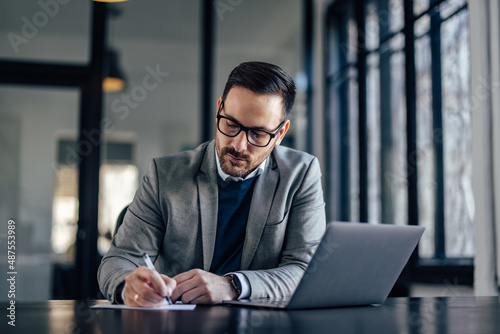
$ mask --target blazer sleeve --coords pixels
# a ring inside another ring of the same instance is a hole
[[[251,287],[250,298],[276,298],[287,297],[292,295],[323,236],[326,228],[325,206],[321,181],[321,173],[318,159],[313,158],[296,193],[294,194],[291,206],[289,210],[289,217],[286,229],[284,242],[278,267],[262,270],[245,270],[239,271],[247,277]]]
[[[161,246],[165,228],[158,199],[158,176],[156,163],[154,159],[150,164],[132,203],[129,207],[125,216],[123,222],[113,239],[109,250],[102,260],[98,272],[98,280],[101,291],[107,299],[114,303],[117,302],[116,295],[117,289],[124,281],[126,276],[133,271],[139,266],[143,265],[142,256],[146,251],[151,257],[154,262]]]

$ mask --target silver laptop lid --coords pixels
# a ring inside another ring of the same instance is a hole
[[[287,308],[309,308],[360,305],[379,304],[384,302],[416,246],[424,230],[424,227],[387,224],[348,223],[332,222],[328,226],[324,236],[316,252],[289,303]]]

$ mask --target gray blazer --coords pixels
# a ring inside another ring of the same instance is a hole
[[[98,270],[98,279],[102,293],[111,301],[115,302],[115,291],[124,278],[139,266],[145,266],[141,254],[148,252],[158,271],[171,277],[194,268],[209,270],[213,255],[216,236],[218,204],[218,178],[213,139],[193,150],[159,158],[153,159],[113,241]],[[279,146],[273,150],[265,170],[256,180],[247,225],[239,272],[247,277],[251,287],[251,298],[266,297],[275,298],[290,295],[294,291],[322,236],[326,226],[320,167],[317,159],[309,154]]]

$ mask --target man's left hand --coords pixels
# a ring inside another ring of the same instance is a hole
[[[219,276],[209,272],[199,269],[194,269],[175,276],[172,278],[178,283],[171,296],[171,297],[174,302],[180,299],[183,303],[200,304],[209,304],[220,303],[224,300],[232,300],[238,298],[237,293],[233,288],[230,281],[230,277]]]

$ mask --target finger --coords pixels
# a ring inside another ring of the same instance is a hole
[[[139,296],[138,295],[130,286],[129,284],[125,284],[123,291],[123,300],[125,305],[130,306],[138,306],[136,302],[137,297],[135,297],[135,295]]]
[[[126,286],[124,292],[124,301],[125,305],[129,306],[140,307],[158,307],[166,304],[165,299],[161,297],[156,301],[153,302],[143,297],[140,292],[135,290],[131,287]]]
[[[180,299],[184,293],[196,287],[197,285],[194,279],[199,276],[201,270],[197,269],[193,269],[175,276],[173,278],[176,282],[176,287],[173,292],[171,296],[172,300],[176,301]],[[183,298],[183,302],[187,302],[184,300]]]
[[[177,284],[176,288],[173,291],[172,296],[171,294],[172,299],[178,300],[179,299],[187,292],[198,287],[198,285],[195,280],[194,278],[187,280]],[[186,301],[183,297],[182,300],[183,302],[187,302]]]
[[[140,267],[126,277],[124,291],[124,300],[134,306],[151,306],[151,304],[162,304],[164,301],[164,295],[166,294],[167,290],[165,283],[161,277],[157,272],[144,267]],[[157,290],[159,285],[164,290],[159,293]],[[160,283],[157,282],[159,279]]]
[[[145,267],[140,267],[136,270],[138,273],[139,277],[140,277],[149,284],[150,287],[158,294],[164,297],[167,293],[167,285],[166,285],[164,280],[159,273],[155,270],[150,269]]]
[[[137,294],[134,294],[132,298],[129,298],[129,299],[126,303],[127,306],[138,307],[146,307],[151,308],[156,307],[160,307],[164,305],[167,305],[167,301],[163,298],[161,302],[155,303],[151,302],[143,298],[143,297],[136,293]]]
[[[206,300],[207,292],[203,287],[198,286],[194,288],[189,290],[182,294],[181,299],[181,301],[185,304],[194,304],[203,303],[202,300]]]
[[[177,282],[177,286],[172,296],[176,300],[181,299],[183,303],[211,303],[215,302],[216,295],[210,292],[210,286],[214,287],[218,290],[219,288],[215,286],[218,285],[217,280],[221,278],[218,276],[200,269],[196,269],[180,274],[174,277]]]
[[[171,296],[173,292],[177,285],[177,284],[176,280],[165,275],[161,274],[161,277],[165,283],[167,292],[168,295]]]
[[[209,273],[203,277],[199,277],[198,282],[199,285],[195,288],[190,290],[183,294],[182,299],[188,301],[193,304],[209,304],[220,303],[225,300],[234,298],[231,296],[232,288],[228,277],[219,276]]]
[[[134,293],[138,293],[141,297],[152,302],[158,302],[162,300],[163,295],[157,291],[155,287],[152,282],[156,273],[154,271],[150,273],[143,270],[138,270],[130,275],[126,277],[126,283],[132,288]]]
[[[125,287],[124,292],[124,301],[125,305],[133,307],[138,307],[142,306],[138,303],[145,301],[139,300],[140,296],[137,292],[130,287]]]
[[[173,277],[174,280],[179,284],[192,278],[197,275],[198,275],[200,270],[196,269],[181,273]]]
[[[141,303],[145,302],[142,300],[140,300],[140,296],[138,292],[134,290],[130,284],[125,284],[124,291],[124,304],[128,306],[135,307],[141,307],[140,303]]]

